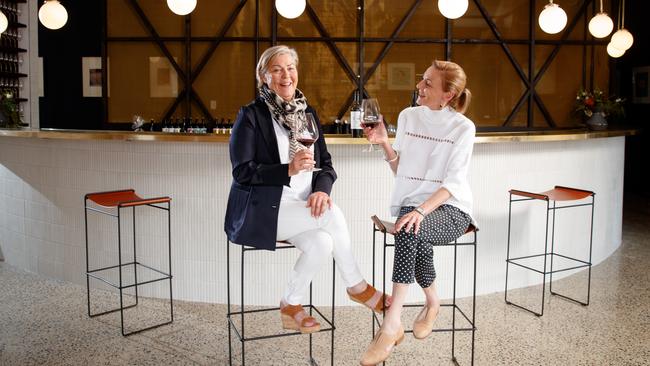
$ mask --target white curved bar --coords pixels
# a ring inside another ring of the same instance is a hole
[[[224,212],[231,178],[227,143],[43,139],[0,136],[0,247],[6,262],[21,268],[50,277],[85,285],[85,257],[83,196],[87,193],[133,187],[142,197],[172,196],[172,265],[175,299],[226,303],[226,239],[223,233]],[[470,179],[475,197],[475,217],[479,224],[478,243],[478,295],[504,290],[504,286],[509,188],[538,192],[560,185],[596,191],[592,260],[595,265],[609,256],[621,244],[624,154],[625,136],[561,141],[476,143],[470,173]],[[388,201],[393,179],[380,153],[362,153],[363,144],[333,144],[330,148],[339,177],[332,195],[348,218],[355,254],[365,275],[371,280],[372,213],[388,220]],[[298,253],[294,250],[274,252],[247,253],[246,302],[250,304],[276,304]],[[513,210],[513,248],[543,252],[545,204],[520,202]],[[167,259],[160,246],[166,239],[166,224],[162,214],[144,209],[138,212],[138,261],[166,269]],[[556,245],[566,245],[566,254],[588,259],[589,211],[576,207],[557,214]],[[115,221],[90,217],[91,262],[97,265],[117,264]],[[451,249],[435,249],[435,259],[439,288],[442,298],[451,298]],[[314,302],[327,305],[331,295],[331,268],[329,264],[315,280]],[[469,266],[471,251],[459,250],[459,297],[471,295]],[[511,272],[512,288],[541,283],[541,275],[521,271]],[[239,247],[232,247],[233,296],[239,300]],[[123,234],[125,259],[132,253],[130,215],[126,215]],[[167,297],[166,285],[143,286],[140,293],[146,296]],[[338,276],[336,294],[338,304],[351,306]],[[422,300],[416,285],[411,288],[410,301]],[[386,277],[390,287],[390,267]]]

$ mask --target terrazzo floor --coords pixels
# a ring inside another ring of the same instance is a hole
[[[625,201],[623,244],[611,257],[593,268],[591,305],[583,307],[554,296],[546,296],[544,317],[536,317],[504,303],[503,293],[480,296],[477,300],[476,365],[650,365],[650,230],[650,199],[642,197]],[[118,313],[90,319],[86,315],[85,287],[39,277],[0,262],[0,365],[228,365],[228,332],[225,319],[226,309],[223,305],[175,301],[173,324],[124,338],[120,334]],[[335,365],[356,365],[371,336],[369,312],[359,307],[337,307],[336,312]],[[307,365],[307,337],[300,336],[258,341],[246,345],[246,365]],[[396,348],[387,365],[451,365],[451,338],[449,333],[435,333],[424,341],[419,341],[408,335],[403,343]],[[137,324],[150,319],[152,314],[165,317],[168,303],[144,299],[128,319]],[[277,313],[266,313],[246,320],[248,334],[252,335],[280,329]],[[314,355],[321,365],[329,365],[329,333],[314,334]],[[580,273],[557,282],[558,291],[584,290],[585,273]],[[468,333],[457,337],[456,353],[461,364],[468,364]],[[512,296],[538,298],[540,286],[512,291]],[[109,306],[116,304],[114,295],[99,294],[98,305]],[[450,314],[443,311],[437,325],[442,326],[450,322]],[[241,348],[236,344],[234,351],[235,364],[241,364]],[[403,319],[413,319],[418,309],[411,309]],[[251,325],[261,325],[260,329],[252,329]]]

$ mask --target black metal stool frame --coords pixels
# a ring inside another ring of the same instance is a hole
[[[231,306],[230,283],[230,250],[231,242],[227,239],[227,295],[228,311],[227,315],[228,327],[229,355],[229,365],[232,365],[233,360],[232,355],[232,331],[234,331],[242,347],[242,366],[245,366],[245,342],[267,339],[299,335],[303,334],[298,331],[289,333],[273,334],[246,338],[244,328],[245,314],[274,311],[279,311],[280,307],[267,308],[252,310],[245,310],[244,291],[245,253],[249,251],[259,251],[265,249],[262,249],[241,245],[240,292],[240,311],[232,311]],[[322,328],[316,333],[327,332],[331,332],[330,358],[331,362],[331,366],[334,366],[334,332],[336,328],[334,324],[335,312],[335,261],[333,257],[332,262],[332,298],[331,317],[329,320],[312,302],[312,285],[310,282],[309,293],[309,305],[305,306],[309,308],[310,317],[314,311],[320,315],[329,326],[326,328]],[[313,348],[312,339],[313,333],[309,333],[309,361],[310,365],[318,365],[317,361],[313,358]],[[282,245],[275,246],[277,250],[296,248],[294,246],[285,242],[277,242]],[[241,333],[237,328],[232,317],[240,315],[241,327]]]
[[[127,336],[169,324],[173,322],[173,300],[171,266],[171,201],[167,201],[167,208],[153,204],[145,204],[148,206],[167,211],[168,225],[168,274],[159,270],[141,263],[137,261],[136,250],[136,219],[135,210],[136,206],[131,206],[133,219],[133,261],[122,264],[121,249],[121,210],[129,207],[124,207],[131,202],[120,202],[117,207],[117,214],[115,214],[88,206],[88,196],[96,194],[120,192],[121,191],[108,191],[88,194],[84,197],[86,262],[87,296],[87,308],[89,317],[95,317],[115,312],[120,311],[121,332],[123,336]],[[138,306],[138,286],[160,281],[169,280],[170,302],[170,320],[165,322],[129,332],[125,332],[124,319],[124,310]],[[89,266],[88,219],[88,211],[95,212],[117,218],[118,234],[118,265],[110,266],[91,270]],[[90,297],[90,277],[97,279],[119,290],[120,300],[120,307],[95,314],[91,314]],[[137,275],[137,266],[141,266],[158,273],[162,276],[148,281],[138,282]],[[114,268],[118,268],[119,280],[118,284],[113,283],[95,273]],[[134,275],[134,284],[124,285],[122,278],[122,267],[133,265]],[[124,307],[123,290],[134,287],[135,293],[135,303]]]
[[[471,331],[471,360],[470,364],[474,366],[475,335],[476,327],[475,323],[476,303],[476,291],[477,235],[478,228],[473,227],[473,240],[470,242],[458,242],[458,240],[447,244],[437,245],[434,247],[454,247],[453,299],[451,304],[441,304],[441,307],[452,307],[452,327],[435,329],[431,332],[451,332],[452,336],[451,345],[452,361],[455,365],[459,365],[458,361],[455,354],[455,333],[458,331]],[[473,282],[471,319],[459,306],[456,302],[457,266],[457,250],[459,246],[471,246],[473,249]],[[386,293],[386,249],[396,245],[387,241],[388,230],[377,216],[373,216],[373,246],[372,281],[373,287],[375,284],[376,240],[377,232],[383,233],[383,245],[382,292]],[[456,328],[456,310],[460,313],[467,323],[469,327]],[[374,338],[375,330],[375,325],[381,326],[381,321],[376,313],[372,313],[372,335]],[[406,304],[402,307],[421,307],[423,304]],[[405,329],[405,333],[412,333],[413,329]],[[382,320],[385,316],[385,309],[382,313]]]
[[[545,295],[546,279],[546,274],[550,275],[549,286],[549,290],[551,294],[585,306],[589,306],[590,296],[591,270],[592,260],[593,225],[595,193],[586,191],[591,193],[591,203],[556,206],[556,202],[554,199],[551,207],[550,199],[536,198],[529,198],[513,199],[513,193],[510,191],[507,248],[506,271],[505,293],[504,298],[506,303],[531,313],[539,317],[543,316]],[[532,200],[546,200],[546,205],[545,240],[544,253],[518,257],[514,258],[510,258],[511,215],[513,202],[529,201]],[[591,217],[589,245],[589,260],[586,261],[556,253],[554,248],[555,240],[554,232],[555,226],[555,214],[556,210],[584,206],[591,206]],[[532,271],[541,274],[543,278],[542,284],[541,311],[537,312],[531,309],[508,300],[508,281],[509,263]],[[553,279],[553,273],[555,273],[582,268],[588,267],[587,296],[586,302],[581,301],[571,297],[557,293],[552,290]],[[556,256],[573,261],[578,264],[571,267],[553,270],[553,258]],[[544,256],[543,266],[543,270],[540,270],[517,262],[517,261]],[[549,212],[552,212],[551,237],[551,251],[548,253],[548,242]],[[546,271],[547,258],[550,257],[550,269]],[[555,188],[567,188],[559,186]],[[579,190],[574,188],[570,189]]]

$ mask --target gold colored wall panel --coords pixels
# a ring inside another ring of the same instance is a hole
[[[336,47],[355,75],[349,77],[325,41],[286,40],[293,37],[321,37],[320,33],[306,12],[296,19],[277,18],[277,35],[284,43],[296,48],[300,56],[299,86],[325,123],[331,123],[346,106],[346,101],[356,87],[359,57],[356,1],[342,0],[308,1]],[[451,21],[453,40],[473,40],[468,43],[452,43],[450,59],[465,67],[473,99],[467,114],[479,126],[501,126],[526,90],[526,86],[500,45],[475,42],[495,40],[494,35],[474,2],[470,1],[468,12],[462,18]],[[255,92],[255,30],[256,1],[249,0],[226,33],[227,37],[246,37],[240,40],[232,39],[222,41],[192,86],[213,118],[234,118],[239,108],[253,99]],[[108,103],[109,122],[129,122],[134,114],[159,120],[176,99],[150,97],[149,57],[164,56],[153,42],[123,42],[111,41],[108,48],[111,93]],[[609,63],[604,46],[563,45],[535,89],[558,127],[575,124],[571,116],[575,94],[583,84],[596,86],[604,90],[608,89]],[[446,43],[417,43],[395,42],[374,73],[366,80],[365,89],[373,97],[377,97],[387,121],[394,122],[401,110],[409,104],[412,90],[433,59],[445,59]],[[372,41],[373,38],[389,38],[412,5],[413,1],[365,0],[364,35],[371,39],[363,44],[364,75],[377,59],[387,43]],[[504,39],[529,42],[529,1],[481,0]],[[240,1],[235,0],[215,1],[200,1],[191,16],[191,34],[195,37],[216,37]],[[446,19],[439,13],[435,1],[424,0],[398,36],[403,39],[446,39]],[[107,1],[108,37],[149,37],[148,33],[127,0]],[[186,18],[172,14],[164,0],[138,0],[140,5],[161,37],[184,37]],[[259,52],[271,45],[273,0],[259,0]],[[527,77],[529,61],[529,45],[525,43],[508,43],[508,49]],[[195,69],[211,45],[206,39],[191,42],[191,64]],[[536,75],[556,45],[535,44],[534,71]],[[507,126],[512,127],[528,127],[528,98]],[[185,45],[181,42],[166,41],[166,45],[185,70]],[[577,13],[581,0],[563,0],[561,5],[571,21]],[[584,34],[584,14],[580,16],[568,40],[582,41]],[[533,103],[533,127],[548,127],[537,103]],[[560,40],[563,35],[546,35],[534,24],[536,40]],[[591,47],[595,47],[594,74],[591,81]],[[185,115],[187,106],[182,101],[174,115]],[[537,1],[535,5],[535,22],[545,3]],[[192,103],[192,117],[203,117],[197,105]],[[183,80],[178,79],[178,91],[184,90]],[[583,64],[587,66],[583,81]],[[349,119],[349,110],[342,118]],[[582,56],[586,46],[587,58]]]

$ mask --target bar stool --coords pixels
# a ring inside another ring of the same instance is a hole
[[[478,228],[471,224],[464,234],[474,233],[472,242],[458,242],[458,240],[447,244],[439,245],[435,247],[453,247],[454,252],[453,271],[453,295],[451,304],[441,304],[441,307],[450,307],[452,310],[452,324],[451,328],[446,328],[434,329],[433,332],[451,332],[451,346],[452,362],[457,365],[459,364],[456,358],[455,351],[455,336],[457,331],[467,331],[471,332],[471,365],[474,365],[475,334],[476,328],[475,324],[476,302],[476,259],[477,237]],[[457,251],[459,246],[471,246],[473,254],[472,300],[471,319],[460,307],[456,302],[457,274]],[[388,247],[395,247],[395,243],[387,242],[388,235],[394,235],[394,223],[382,220],[374,215],[370,218],[373,222],[373,252],[372,275],[372,284],[375,285],[376,236],[379,231],[383,234],[383,242],[382,289],[383,293],[386,293],[386,251]],[[381,322],[377,315],[373,311],[372,318],[372,335],[374,338],[375,330],[375,325],[381,326]],[[462,316],[467,325],[458,328],[456,322],[456,311]],[[421,307],[423,304],[405,304],[404,307]],[[412,333],[413,329],[405,329],[405,333]],[[385,309],[382,313],[382,320],[385,315]]]
[[[287,333],[274,333],[251,337],[246,337],[245,332],[245,314],[258,313],[276,311],[279,313],[280,307],[265,308],[249,310],[245,309],[244,293],[245,253],[251,251],[259,251],[264,249],[257,248],[241,245],[240,270],[240,311],[234,311],[231,307],[230,282],[230,248],[231,244],[238,245],[227,239],[227,293],[228,311],[227,315],[228,327],[229,353],[229,365],[232,365],[232,333],[233,329],[241,344],[242,350],[242,366],[245,366],[245,343],[259,340],[292,336],[301,335],[300,331]],[[304,307],[309,308],[310,317],[315,312],[327,323],[328,327],[323,327],[316,333],[327,332],[331,332],[330,357],[331,365],[334,366],[334,334],[335,328],[334,324],[335,308],[335,260],[332,258],[332,293],[331,316],[329,320],[317,307],[312,304],[312,285],[310,282],[309,293],[309,304]],[[309,357],[308,361],[310,365],[319,365],[313,357],[313,334],[309,332]],[[296,247],[285,241],[279,241],[276,245],[277,250],[291,249]],[[239,316],[241,324],[241,331],[239,331],[233,319],[235,316]]]
[[[518,190],[510,190],[507,251],[506,268],[505,302],[539,316],[543,315],[544,307],[546,275],[550,275],[549,289],[552,294],[585,306],[589,305],[590,294],[593,223],[595,193],[591,191],[560,186],[555,186],[553,189],[539,193],[535,193]],[[510,245],[512,202],[539,200],[546,202],[546,224],[544,253],[527,255],[513,258],[510,257]],[[554,248],[555,240],[554,232],[555,228],[555,211],[561,209],[572,208],[591,205],[591,220],[589,244],[589,261],[582,260],[557,253]],[[508,300],[508,272],[510,264],[541,274],[543,278],[542,287],[541,311],[537,312]],[[552,291],[552,283],[553,273],[578,269],[588,267],[587,296],[586,303]],[[572,266],[560,268],[553,268],[553,261],[556,256],[568,261]],[[581,200],[591,197],[591,203],[585,203],[560,206],[556,206],[557,201],[572,201]],[[543,265],[542,269],[526,264],[529,259],[543,257]],[[549,212],[552,212],[551,239],[551,247],[549,253],[548,242]],[[547,261],[550,257],[550,268],[547,269]],[[513,196],[525,197],[513,199]]]
[[[84,198],[86,258],[87,296],[88,316],[94,317],[120,311],[121,330],[123,337],[168,324],[173,323],[173,308],[171,262],[170,211],[171,198],[167,197],[143,198],[139,197],[133,189],[92,193],[86,194]],[[167,211],[168,225],[168,267],[166,272],[142,263],[136,257],[136,210],[137,206],[147,206]],[[170,316],[171,320],[125,333],[124,310],[138,306],[138,286],[165,280],[169,281]],[[89,259],[90,255],[88,241],[88,215],[89,211],[117,218],[118,238],[117,246],[118,254],[118,264],[90,270]],[[114,309],[95,314],[91,313],[90,303],[91,299],[90,292],[90,277],[101,281],[119,290],[120,298],[120,304],[119,308]],[[133,226],[133,261],[122,263],[121,222],[121,210],[132,208]],[[123,292],[130,288],[134,288],[135,294],[135,304],[125,306]],[[123,277],[123,269],[132,265],[133,275],[133,281],[126,281]],[[138,279],[138,269],[142,271],[150,271],[153,277],[144,281]],[[109,278],[109,271],[115,269],[118,273],[118,283],[112,282]],[[99,208],[89,206],[89,201],[94,202]],[[102,210],[101,208],[111,209],[116,208],[114,212]]]

